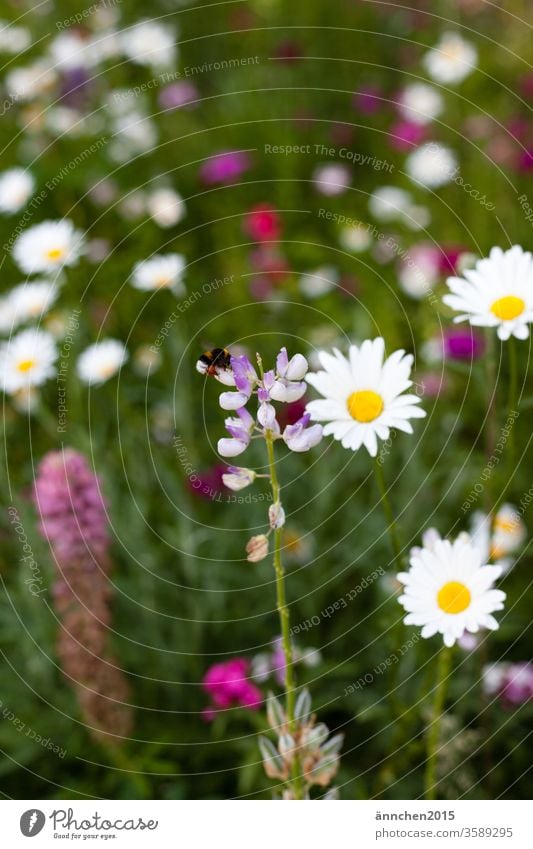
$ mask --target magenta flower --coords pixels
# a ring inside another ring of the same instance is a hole
[[[223,474],[225,471],[225,466],[218,464],[211,468],[188,477],[187,482],[188,489],[199,498],[207,500],[215,498],[219,492],[223,492]]]
[[[354,93],[353,100],[353,104],[356,109],[362,113],[368,115],[373,114],[380,110],[383,104],[383,97],[381,89],[375,85],[368,85],[361,87],[360,91]]]
[[[511,663],[505,673],[502,685],[501,692],[502,699],[511,705],[519,705],[533,698],[533,664],[528,662]]]
[[[426,135],[426,131],[423,125],[404,120],[396,122],[391,128],[389,132],[389,141],[392,148],[401,151],[406,151],[419,145],[424,139]]]
[[[281,224],[279,216],[275,209],[270,204],[258,204],[249,211],[246,216],[244,222],[244,229],[254,241],[260,242],[267,241],[277,241],[281,234]]]
[[[526,173],[533,171],[533,147],[530,146],[528,149],[522,151],[518,159],[517,166],[518,171]]]
[[[443,275],[458,275],[458,263],[462,254],[466,252],[465,248],[457,246],[441,246],[438,252],[439,266],[439,273]]]
[[[248,676],[250,664],[246,658],[237,657],[228,661],[212,665],[207,671],[203,679],[202,686],[204,690],[210,697],[212,704],[204,713],[204,717],[208,720],[213,719],[217,710],[238,706],[251,710],[257,710],[261,706],[263,699],[262,693],[250,680]]]
[[[446,328],[442,336],[443,346],[443,352],[445,357],[458,360],[470,360],[475,359],[483,355],[485,347],[484,339],[481,334],[472,329]]]
[[[250,263],[253,268],[260,273],[267,276],[272,285],[276,285],[282,282],[286,277],[289,271],[289,266],[287,261],[274,245],[261,244],[249,254],[249,259]]]
[[[226,151],[215,155],[208,160],[201,166],[200,175],[202,182],[208,185],[223,184],[230,183],[238,179],[250,168],[251,164],[249,155],[244,151]]]
[[[521,662],[513,663],[503,662],[493,664],[484,668],[483,673],[483,685],[486,692],[490,695],[499,695],[505,705],[509,707],[523,704],[533,698],[533,662]]]

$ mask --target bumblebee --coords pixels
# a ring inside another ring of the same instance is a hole
[[[231,354],[226,348],[215,348],[205,352],[201,355],[196,364],[196,370],[200,373],[208,376],[212,376],[224,382],[227,377],[231,375]]]

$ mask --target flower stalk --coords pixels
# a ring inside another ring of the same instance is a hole
[[[425,798],[430,801],[435,799],[438,785],[437,772],[441,722],[444,712],[444,707],[451,667],[452,651],[451,647],[443,646],[439,652],[437,672],[437,682],[435,690],[431,721],[428,731],[427,744],[427,756],[425,776]]]
[[[288,729],[294,734],[296,730],[295,711],[296,689],[294,674],[294,659],[290,634],[290,614],[286,599],[285,577],[281,554],[282,539],[282,527],[274,528],[273,560],[276,582],[277,609],[279,614],[285,667],[285,704]],[[271,432],[267,431],[265,438],[267,449],[273,504],[278,504],[280,500],[280,487],[276,472],[273,439]],[[295,799],[302,799],[299,758],[296,753],[293,764],[292,775],[292,783]]]
[[[387,529],[394,556],[395,567],[399,570],[402,568],[402,548],[400,542],[396,521],[394,515],[387,493],[387,489],[382,467],[379,457],[374,462],[375,476],[380,495],[380,502],[382,506],[387,525]]]

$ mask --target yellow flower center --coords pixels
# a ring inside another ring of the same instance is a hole
[[[454,581],[449,581],[439,591],[437,597],[437,602],[440,609],[449,614],[457,614],[462,612],[469,607],[471,600],[471,595],[470,591],[464,584]]]
[[[33,359],[28,359],[19,362],[17,366],[19,372],[25,373],[31,370],[34,366],[36,361]]]
[[[362,423],[370,422],[376,419],[382,412],[384,408],[384,403],[382,397],[377,393],[371,390],[363,390],[352,393],[347,400],[347,407],[352,418]]]
[[[99,368],[99,373],[100,377],[105,378],[111,377],[115,372],[116,368],[114,363],[103,363]]]
[[[526,305],[523,299],[513,295],[505,296],[494,301],[490,308],[491,312],[499,319],[505,321],[514,319],[523,313]]]
[[[156,278],[155,282],[156,288],[164,288],[169,286],[170,284],[170,280],[168,276],[161,276],[157,278]]]
[[[457,61],[461,56],[462,49],[462,45],[451,42],[447,42],[441,49],[440,51],[447,60],[453,61]]]
[[[494,521],[494,528],[504,532],[509,533],[515,531],[519,524],[518,519],[506,520],[496,517]]]
[[[46,253],[46,257],[51,260],[57,260],[62,258],[64,254],[64,248],[50,248]]]

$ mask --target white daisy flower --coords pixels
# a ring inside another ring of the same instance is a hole
[[[450,84],[459,83],[475,69],[478,57],[477,50],[471,43],[464,40],[460,34],[455,32],[447,32],[442,35],[440,42],[423,57],[423,65],[432,79],[437,82],[444,84]]]
[[[54,363],[57,358],[57,352],[53,336],[47,332],[32,328],[23,331],[8,341],[3,343],[0,349],[0,384],[4,392],[11,394],[43,383],[55,373]]]
[[[509,504],[503,504],[494,517],[479,511],[474,514],[470,533],[473,543],[480,551],[482,559],[486,562],[491,561],[502,569],[502,574],[506,574],[511,568],[514,560],[509,556],[522,546],[526,537],[526,528],[516,508]]]
[[[413,383],[409,379],[414,357],[400,349],[383,361],[385,346],[382,338],[364,341],[361,346],[350,346],[348,359],[335,349],[333,355],[323,351],[317,354],[324,371],[308,374],[305,379],[325,398],[308,402],[306,409],[314,421],[325,422],[324,435],[332,435],[346,448],[358,450],[363,444],[371,456],[375,457],[378,449],[377,439],[388,440],[391,427],[409,433],[414,433],[409,419],[426,417],[425,411],[419,408],[420,398],[413,394],[403,394]]]
[[[396,575],[405,588],[398,600],[407,612],[404,624],[422,626],[421,637],[428,638],[439,632],[443,636],[445,646],[451,647],[465,632],[476,633],[481,626],[495,631],[499,626],[492,613],[502,609],[506,596],[504,592],[491,588],[501,573],[500,567],[485,565],[479,549],[464,535],[453,541],[437,539],[428,547],[424,547],[410,557],[410,571]]]
[[[14,213],[21,209],[27,202],[33,194],[35,183],[33,176],[25,169],[17,167],[8,170],[0,174],[0,212],[9,214]]]
[[[30,320],[39,319],[43,314],[47,312],[56,300],[58,295],[58,287],[52,283],[45,281],[35,281],[21,284],[13,289],[8,295],[8,299],[12,309],[15,324],[22,324]]]
[[[13,247],[13,256],[20,269],[27,274],[39,273],[52,273],[66,266],[70,266],[75,264],[83,250],[83,234],[75,228],[72,222],[68,220],[46,221],[26,229],[16,240]]]
[[[444,102],[440,92],[433,86],[422,82],[418,82],[407,86],[401,93],[398,104],[398,108],[403,117],[407,120],[417,124],[424,125],[429,123],[436,118],[442,113],[444,106]]]
[[[530,252],[524,252],[520,246],[516,245],[504,252],[498,247],[492,248],[488,257],[478,261],[474,268],[463,272],[464,277],[450,277],[446,282],[452,294],[443,296],[443,302],[461,314],[454,318],[455,323],[467,320],[474,326],[497,327],[498,337],[502,340],[508,340],[511,335],[523,340],[529,337],[529,324],[533,319],[533,260]]]
[[[97,385],[102,384],[115,375],[128,359],[127,350],[121,341],[109,339],[90,345],[79,357],[77,363],[77,372],[81,380],[88,385]]]
[[[145,65],[155,68],[174,65],[176,58],[176,40],[173,30],[155,20],[143,20],[124,30],[122,34],[122,48],[125,55],[132,61],[138,64]]]
[[[422,145],[409,154],[406,161],[406,172],[412,180],[427,188],[437,188],[452,181],[457,171],[458,165],[456,156],[449,148],[434,142],[429,142]]]
[[[177,294],[184,292],[185,288],[182,281],[182,277],[186,264],[185,258],[179,254],[171,253],[163,255],[156,255],[149,259],[136,263],[132,273],[132,284],[135,288],[146,291],[168,288]]]

